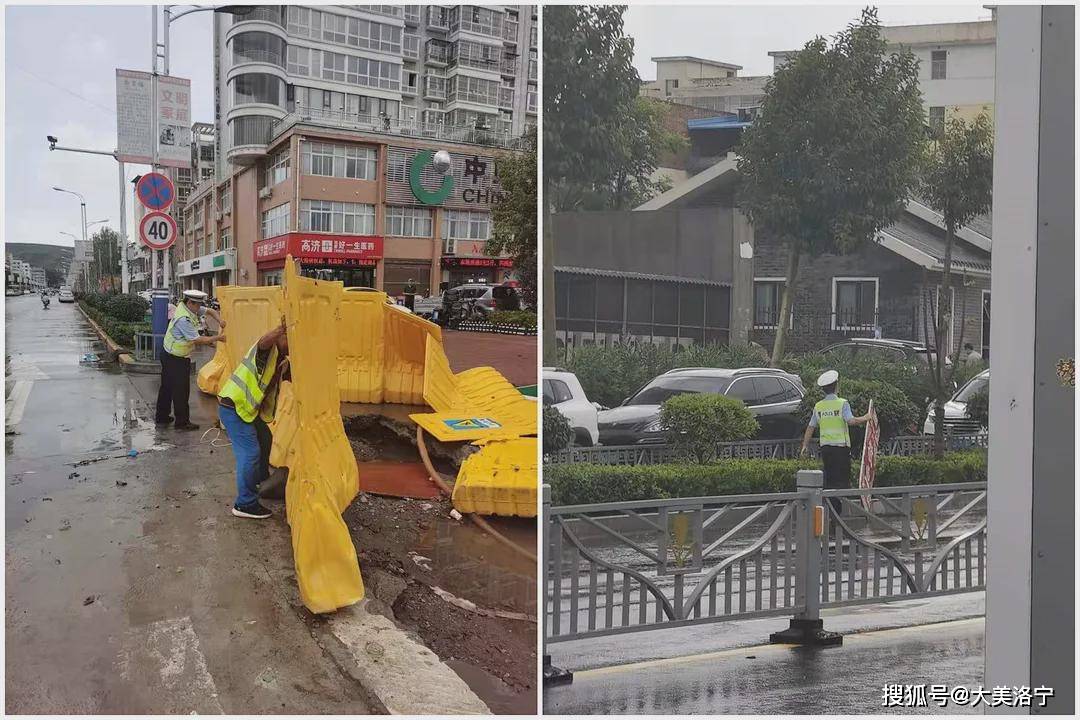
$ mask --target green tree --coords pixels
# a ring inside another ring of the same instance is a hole
[[[935,357],[930,357],[930,376],[935,406],[935,430],[934,455],[939,458],[944,455],[944,407],[952,391],[964,335],[966,313],[962,314],[955,348],[946,347],[947,328],[951,320],[944,298],[950,297],[948,288],[953,287],[952,258],[956,230],[990,209],[992,198],[993,170],[993,130],[991,121],[985,114],[981,114],[969,124],[960,118],[952,118],[941,133],[935,136],[926,153],[921,195],[925,202],[943,215],[946,233],[942,273],[934,296],[927,285],[924,307],[929,309],[932,321],[923,323],[926,342],[930,343],[929,333],[932,326]],[[962,294],[964,290],[962,281],[957,294]],[[944,361],[950,355],[952,359],[951,365]]]
[[[116,281],[120,274],[119,232],[104,226],[91,236],[92,258],[90,265],[91,279],[95,289],[100,290],[103,283],[108,285],[111,289],[116,289]]]
[[[888,53],[875,10],[869,8],[830,43],[820,36],[809,42],[768,80],[759,116],[743,134],[738,151],[741,182],[737,199],[759,235],[780,241],[788,250],[786,281],[771,361],[774,366],[782,359],[801,256],[852,252],[898,218],[918,182],[920,155],[925,136],[916,57],[908,50]]]
[[[661,152],[675,142],[663,129],[658,112],[639,98],[640,78],[633,65],[634,42],[623,31],[624,5],[559,5],[544,8],[544,158],[545,212],[585,209],[625,208],[638,204],[664,187],[650,180]],[[554,251],[549,222],[545,222],[544,247],[544,345],[546,353],[554,353]]]
[[[525,304],[532,310],[536,310],[537,286],[537,206],[538,202],[537,183],[537,133],[532,129],[525,138],[526,148],[523,153],[508,153],[497,159],[500,185],[505,194],[502,200],[493,206],[492,213],[494,231],[490,240],[486,243],[485,250],[488,255],[495,256],[505,252],[513,257],[514,263],[522,288]]]

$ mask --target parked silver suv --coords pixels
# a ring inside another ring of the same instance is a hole
[[[622,445],[665,442],[666,438],[659,419],[661,405],[667,398],[686,393],[716,393],[742,400],[760,424],[759,439],[786,439],[798,437],[805,427],[797,411],[805,392],[798,376],[773,368],[722,369],[718,368],[678,368],[656,377],[623,401],[620,407],[598,413],[599,436],[601,445]]]

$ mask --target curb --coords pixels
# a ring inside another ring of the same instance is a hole
[[[128,349],[115,342],[86,312],[78,301],[75,304],[80,311],[99,337],[102,342],[104,342],[109,351],[110,356],[109,361],[116,361],[118,356],[122,353],[127,353]]]
[[[124,372],[138,374],[150,374],[155,375],[160,374],[161,370],[160,364],[154,363],[142,362],[135,359],[133,355],[127,352],[123,352],[118,355],[118,359]]]

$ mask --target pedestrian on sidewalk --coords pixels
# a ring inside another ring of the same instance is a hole
[[[205,307],[207,293],[195,290],[186,290],[183,295],[184,302],[177,306],[173,316],[168,325],[163,340],[163,350],[160,357],[161,367],[161,383],[157,400],[155,423],[161,426],[175,421],[174,427],[179,430],[197,430],[199,426],[190,422],[189,399],[191,367],[190,355],[196,345],[209,345],[224,341],[225,337],[222,333],[211,336],[200,336],[198,330],[199,318],[208,315],[216,320],[222,331],[226,327],[217,311]],[[175,418],[169,415],[170,407],[174,410]]]
[[[269,478],[269,460],[272,438],[268,425],[274,419],[280,382],[288,369],[288,341],[284,321],[280,326],[263,335],[247,352],[227,381],[219,394],[219,419],[230,440],[236,460],[237,484],[237,497],[231,512],[235,517],[263,519],[271,517],[271,512],[259,503],[257,493],[258,485]]]
[[[855,417],[847,400],[838,396],[838,372],[830,369],[819,376],[817,384],[825,394],[824,399],[816,403],[802,441],[799,457],[804,457],[815,428],[819,428],[819,444],[824,473],[824,489],[850,489],[850,467],[851,459],[849,426],[866,424],[873,415],[869,412],[862,416]],[[829,498],[835,514],[840,514],[841,503],[839,498]]]

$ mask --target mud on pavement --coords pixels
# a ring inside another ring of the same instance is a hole
[[[502,545],[466,519],[453,519],[450,498],[408,499],[361,493],[343,515],[356,546],[368,596],[376,609],[388,614],[402,627],[415,633],[440,659],[450,666],[495,713],[532,714],[536,712],[536,562]],[[392,418],[364,416],[346,419],[345,425],[364,474],[364,460],[415,462],[419,458],[407,424]],[[536,552],[536,519],[488,518],[497,530],[523,548]],[[439,446],[433,443],[430,447],[436,469],[451,481],[464,454],[462,444]]]

